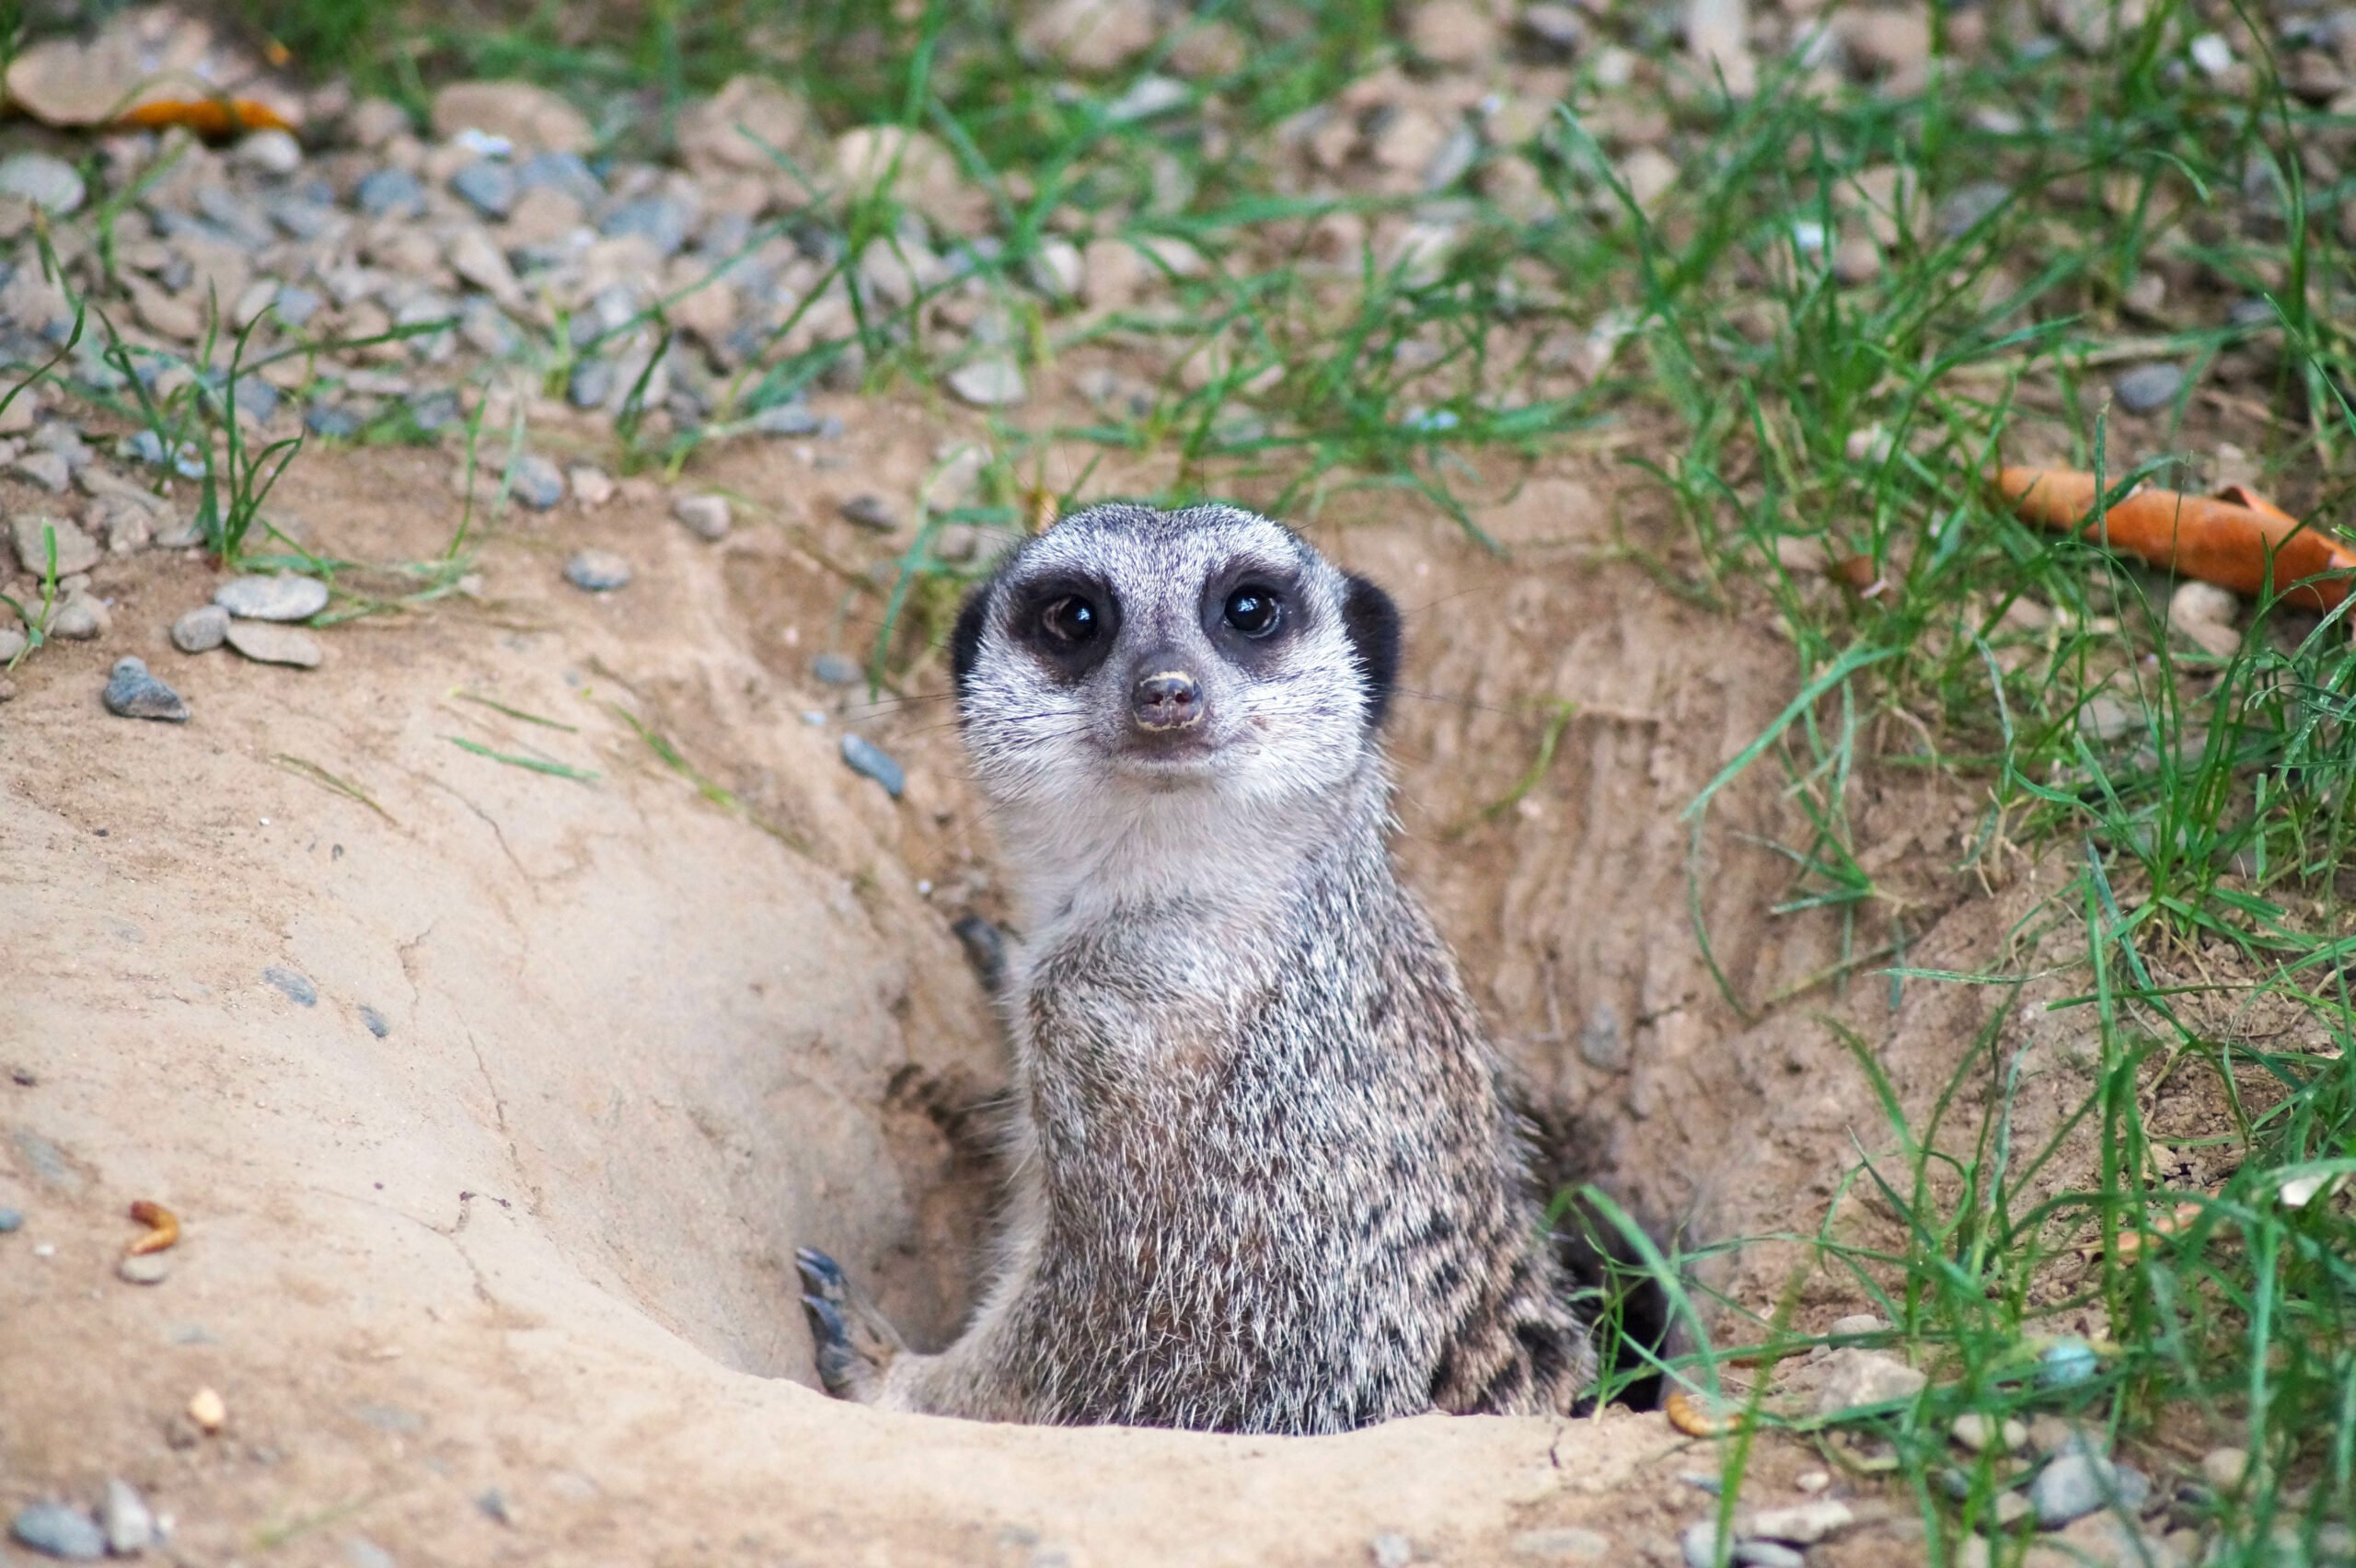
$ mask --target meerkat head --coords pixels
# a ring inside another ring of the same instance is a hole
[[[953,639],[953,670],[963,728],[981,789],[1001,805],[1090,815],[1105,803],[1195,796],[1234,807],[1283,806],[1328,795],[1367,769],[1398,669],[1399,619],[1391,599],[1371,582],[1336,569],[1288,527],[1238,508],[1207,505],[1170,512],[1111,503],[1077,512],[1012,552],[964,606]]]

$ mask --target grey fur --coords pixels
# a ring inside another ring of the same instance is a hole
[[[1413,1413],[1565,1412],[1593,1380],[1595,1355],[1543,1232],[1524,1124],[1447,950],[1395,875],[1387,848],[1390,785],[1375,733],[1390,655],[1369,645],[1364,611],[1378,599],[1377,636],[1395,624],[1378,591],[1346,577],[1287,528],[1241,510],[1102,507],[1075,513],[1011,554],[969,609],[958,657],[963,732],[1027,907],[1029,940],[1010,961],[1004,997],[1017,1073],[1010,1199],[997,1268],[967,1331],[941,1355],[914,1355],[824,1254],[803,1254],[822,1378],[837,1394],[889,1408],[1045,1424],[1119,1423],[1255,1432],[1326,1433]],[[1080,671],[1036,650],[1039,584],[1102,593],[1109,654]],[[1203,708],[1182,757],[1133,715],[1131,691],[1163,665],[1195,676]],[[1218,618],[1223,594],[1240,581],[1282,587],[1282,634],[1254,645]]]

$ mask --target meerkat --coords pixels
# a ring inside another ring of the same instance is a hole
[[[799,1252],[821,1382],[837,1397],[899,1410],[1045,1424],[1123,1424],[1259,1433],[1330,1433],[1424,1412],[1567,1412],[1594,1380],[1596,1352],[1548,1239],[1526,1124],[1445,943],[1393,870],[1390,777],[1379,738],[1399,670],[1400,616],[1379,586],[1338,569],[1277,522],[1224,505],[1165,512],[1114,503],[1075,513],[1014,549],[964,606],[952,640],[960,729],[1028,920],[1000,994],[1015,1056],[1010,1182],[998,1261],[968,1328],[941,1354],[917,1355],[824,1252]]]

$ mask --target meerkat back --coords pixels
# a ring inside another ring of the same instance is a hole
[[[1593,1378],[1594,1355],[1546,1239],[1522,1121],[1447,948],[1396,877],[1387,846],[1390,781],[1379,742],[1400,658],[1398,616],[1387,596],[1273,521],[1224,506],[1166,512],[1108,504],[1075,513],[1014,551],[965,605],[952,647],[961,728],[1023,910],[1027,940],[1009,968],[1004,1001],[1015,1055],[1019,1148],[999,1266],[965,1332],[940,1355],[916,1355],[824,1253],[801,1255],[821,1379],[837,1395],[897,1408],[998,1419],[1279,1432],[1334,1431],[1429,1410],[1506,1412],[1566,1410]]]

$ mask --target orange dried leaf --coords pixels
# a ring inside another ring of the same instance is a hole
[[[2304,582],[2334,571],[2356,571],[2356,550],[2320,528],[2305,525],[2244,487],[2228,487],[2227,500],[2142,487],[2113,504],[2097,524],[2091,519],[2098,496],[2095,476],[2080,471],[2007,467],[1997,475],[1997,490],[2023,520],[2060,531],[2077,532],[2159,565],[2258,598],[2273,587],[2289,602],[2304,608],[2327,611],[2344,601],[2351,589],[2348,578]]]
[[[1703,1401],[1680,1388],[1671,1389],[1663,1403],[1663,1410],[1671,1425],[1680,1433],[1696,1437],[1713,1437],[1725,1435],[1735,1428],[1735,1421],[1730,1415],[1713,1413]]]
[[[267,105],[250,98],[209,98],[190,99],[165,99],[143,103],[121,115],[114,123],[121,128],[156,129],[180,126],[211,140],[256,131],[273,129],[293,132],[294,124]]]

